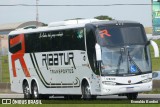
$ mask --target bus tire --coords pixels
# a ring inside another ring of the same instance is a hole
[[[26,99],[30,99],[31,97],[30,91],[29,88],[28,82],[27,81],[23,83],[23,88],[24,98]]]
[[[89,84],[87,83],[89,82],[85,82],[83,86],[82,87],[82,96],[84,97],[81,97],[85,100],[88,100],[92,98],[92,97]]]
[[[40,97],[37,84],[36,83],[35,81],[32,86],[32,98],[35,99],[39,99]]]
[[[138,95],[138,93],[129,93],[125,96],[127,96],[128,100],[133,100],[137,99]]]

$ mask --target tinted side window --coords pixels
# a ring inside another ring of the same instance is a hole
[[[28,34],[25,34],[25,48],[26,46],[25,52],[27,53],[36,52],[40,52],[57,51],[74,50],[85,50],[84,32],[84,28],[74,28],[76,29],[71,29],[55,31],[44,32]]]
[[[41,41],[40,45],[41,43],[41,52],[54,51],[62,50],[62,45],[63,41],[62,43],[64,34],[63,32],[65,31],[52,31],[48,32],[43,32],[39,34],[39,37]]]
[[[64,39],[64,44],[65,42],[63,49],[66,50],[85,50],[84,34],[84,30],[82,29],[68,29],[70,30],[65,30],[64,36],[65,34],[63,41]]]
[[[31,34],[25,34],[25,52],[27,53],[36,52],[40,52],[41,48],[41,44],[39,43],[41,43],[41,39],[39,38],[39,34],[38,33],[35,33]]]
[[[9,50],[11,53],[15,53],[22,49],[21,42],[17,43],[14,43],[12,47],[11,44],[13,43],[10,43],[16,40],[12,40],[18,36],[19,35],[12,35],[14,36],[9,36],[9,42],[8,47],[9,45]]]

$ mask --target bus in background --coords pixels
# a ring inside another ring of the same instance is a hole
[[[13,31],[9,34],[9,55],[8,53],[10,77],[11,91],[19,93],[24,93],[24,98],[41,98],[45,96],[54,95],[61,95],[69,99],[81,99],[79,98],[87,99],[96,98],[96,96],[105,95],[125,95],[129,99],[136,99],[139,92],[152,91],[152,75],[151,60],[149,48],[149,44],[153,45],[155,51],[155,55],[158,56],[159,54],[158,48],[156,43],[152,41],[148,41],[145,33],[143,25],[137,22],[112,20],[114,21],[105,21],[93,19],[84,19],[82,20],[71,20],[58,22],[54,22],[45,27],[34,28],[26,29],[24,28]]]

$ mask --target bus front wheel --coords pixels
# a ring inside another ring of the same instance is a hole
[[[82,96],[84,97],[81,97],[85,100],[94,99],[96,99],[96,96],[91,95],[91,90],[89,85],[88,82],[85,82],[82,87]]]

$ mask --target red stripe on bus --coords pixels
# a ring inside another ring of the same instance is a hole
[[[26,77],[30,77],[30,74],[28,70],[25,62],[23,57],[25,52],[25,45],[24,34],[21,34],[17,36],[9,40],[11,41],[9,42],[11,47],[13,47],[17,44],[21,43],[21,50],[19,50],[11,55],[12,64],[13,72],[13,76],[16,77],[17,77],[16,69],[15,65],[15,61],[19,59],[21,65],[24,73]]]

